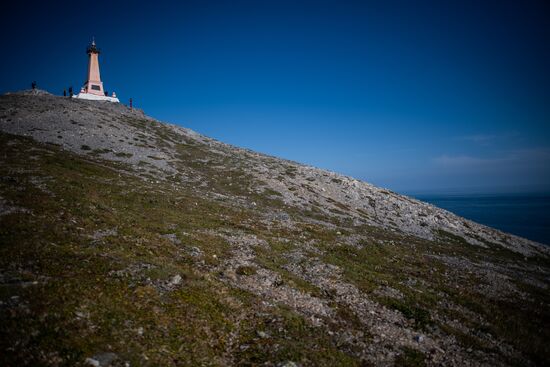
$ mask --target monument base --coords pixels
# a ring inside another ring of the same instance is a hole
[[[103,96],[87,93],[82,93],[82,92],[76,95],[73,95],[73,98],[101,101],[107,101],[111,102],[118,103],[120,102],[118,98],[115,97]]]

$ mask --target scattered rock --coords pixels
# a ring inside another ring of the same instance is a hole
[[[191,256],[196,258],[204,256],[203,255],[203,253],[201,249],[195,246],[192,246],[188,251]]]
[[[99,361],[93,358],[86,358],[84,362],[85,364],[96,367],[100,367],[101,366]]]
[[[414,338],[415,341],[419,343],[422,343],[424,340],[424,336],[419,334],[420,335],[416,335]]]
[[[96,231],[90,236],[92,240],[92,244],[97,244],[101,242],[104,238],[111,236],[116,236],[118,232],[116,227],[111,229],[99,230]]]
[[[178,273],[171,278],[169,283],[174,286],[178,285],[182,282],[182,278]]]
[[[261,338],[266,339],[264,338],[269,338],[269,336],[266,332],[262,331],[257,331],[257,335]]]
[[[299,367],[297,366],[299,365],[292,361],[288,361],[284,362],[277,364],[277,367]]]
[[[178,239],[176,234],[174,233],[169,233],[171,234],[167,234],[161,235],[161,237],[167,239],[173,243],[179,245],[181,244],[181,241]]]
[[[118,357],[115,353],[109,352],[103,352],[105,353],[100,353],[95,355],[91,358],[87,358],[90,360],[88,363],[98,363],[96,364],[91,364],[95,366],[106,367],[111,365],[111,363],[118,359]]]

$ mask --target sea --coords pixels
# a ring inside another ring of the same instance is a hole
[[[411,193],[410,196],[444,209],[470,220],[550,246],[550,194],[533,193],[507,194],[433,194],[426,193],[417,194]]]

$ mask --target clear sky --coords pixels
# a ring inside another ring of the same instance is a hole
[[[548,1],[312,1],[286,0],[217,1],[201,0],[174,2],[152,1],[24,2],[12,1],[2,5],[0,30],[2,43],[0,93],[27,88],[33,79],[42,88],[58,95],[71,84],[77,91],[84,81],[87,64],[86,47],[94,35],[99,47],[102,78],[107,91],[115,91],[125,104],[131,96],[148,115],[189,128],[231,144],[347,174],[400,192],[451,191],[501,192],[506,191],[550,191],[550,6]]]

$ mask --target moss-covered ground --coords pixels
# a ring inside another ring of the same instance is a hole
[[[0,204],[4,209],[0,219],[0,363],[5,366],[78,365],[97,353],[112,352],[132,366],[273,365],[290,361],[303,365],[351,366],[364,364],[351,349],[341,347],[329,329],[314,325],[302,314],[283,304],[272,304],[254,294],[229,285],[215,269],[231,255],[231,245],[215,232],[232,230],[253,234],[268,244],[268,248],[255,248],[256,264],[237,268],[237,276],[256,276],[257,266],[278,273],[287,285],[313,297],[331,299],[322,289],[286,269],[296,243],[312,243],[318,253],[301,252],[342,269],[342,278],[379,303],[402,314],[420,334],[436,332],[455,337],[460,346],[499,356],[501,352],[476,335],[490,334],[512,346],[518,352],[507,363],[545,364],[549,360],[550,320],[548,291],[513,279],[509,280],[527,296],[494,299],[479,293],[474,286],[489,281],[476,273],[462,272],[443,260],[443,256],[508,267],[519,262],[548,270],[548,259],[525,258],[496,246],[473,247],[445,232],[432,242],[368,226],[352,226],[348,222],[316,212],[301,211],[284,204],[274,193],[259,194],[249,189],[258,185],[233,161],[234,171],[222,173],[195,158],[208,154],[199,146],[181,143],[177,148],[182,159],[189,158],[189,168],[207,178],[208,187],[201,189],[164,180],[153,182],[138,177],[124,164],[100,160],[96,153],[80,156],[21,137],[0,134]],[[332,304],[337,311],[334,320],[325,320],[327,325],[359,329],[363,326],[356,313],[345,306]],[[293,218],[294,226],[270,225],[258,220],[259,213],[272,209],[283,209]],[[395,359],[396,366],[422,366],[427,356],[413,347],[404,347]],[[233,197],[245,197],[256,203],[255,207],[239,206],[229,200],[213,200],[204,193],[206,189]],[[340,240],[347,234],[358,234],[367,240],[357,247]],[[393,297],[376,292],[383,286],[398,290],[403,297]],[[313,223],[306,218],[322,219],[339,230]],[[443,299],[477,316],[444,306]],[[469,330],[457,329],[445,320],[457,320]],[[173,276],[180,275],[181,283],[170,285]],[[534,269],[532,276],[546,282]],[[199,249],[201,256],[193,255],[193,248]],[[174,234],[176,241],[165,235]]]

